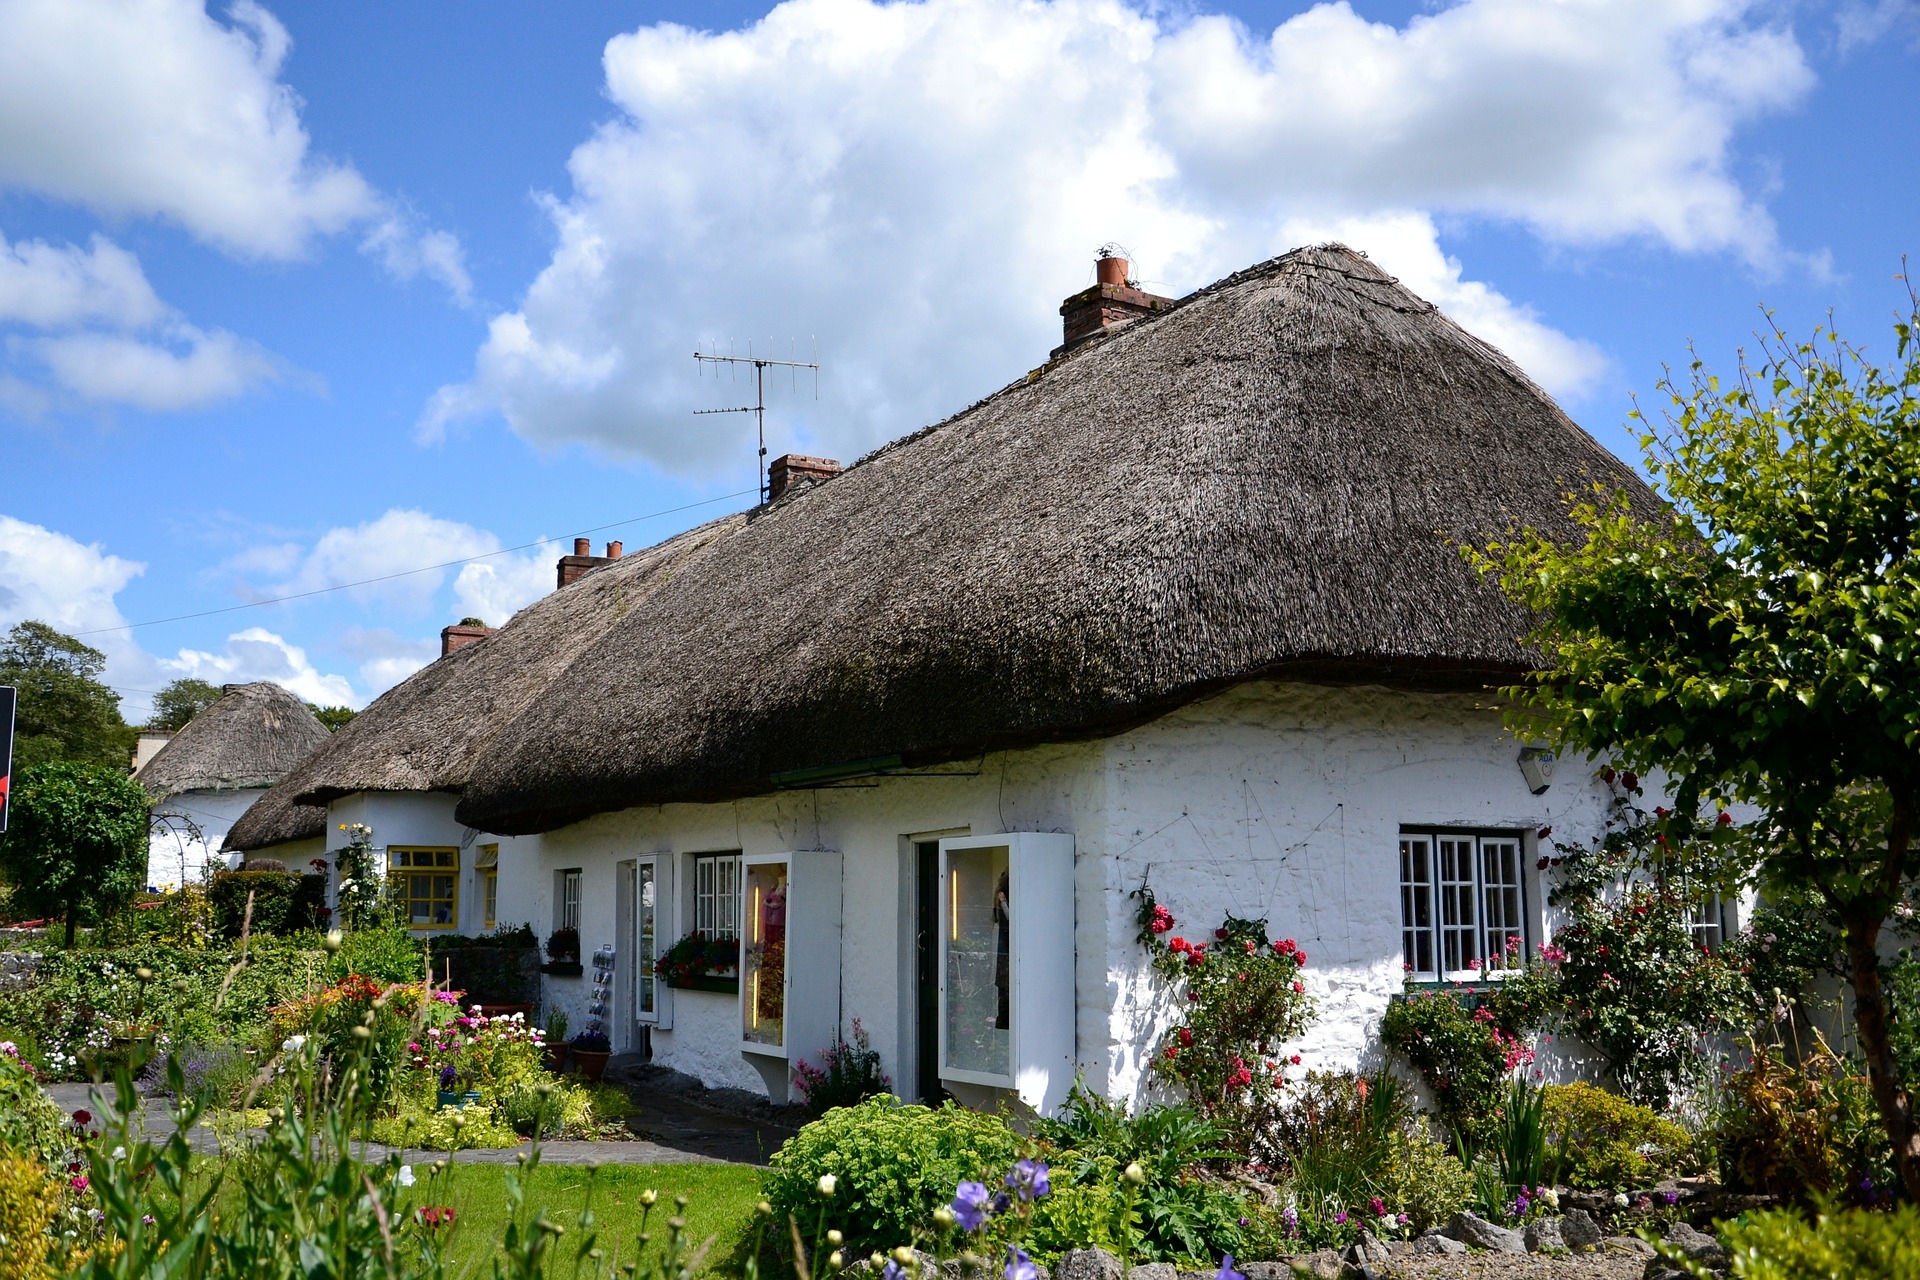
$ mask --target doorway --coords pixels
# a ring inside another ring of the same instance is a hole
[[[918,1098],[928,1105],[937,1105],[948,1096],[940,1078],[939,1067],[939,894],[939,844],[938,840],[914,841],[916,868],[915,985],[916,1070]]]

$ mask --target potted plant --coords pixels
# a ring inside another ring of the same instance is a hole
[[[546,1019],[543,1052],[546,1069],[557,1074],[565,1069],[569,1053],[569,1047],[566,1038],[568,1027],[568,1019],[564,1012],[556,1009],[549,1011]]]
[[[437,1105],[440,1109],[460,1106],[461,1096],[457,1069],[450,1063],[441,1067],[438,1078]]]
[[[582,1075],[590,1081],[600,1081],[610,1054],[610,1040],[602,1030],[589,1029],[577,1034],[569,1043],[570,1052]]]
[[[556,930],[550,935],[546,945],[548,963],[542,967],[542,971],[551,975],[578,976],[583,972],[580,962],[580,942],[578,929],[568,927]]]
[[[739,987],[739,941],[735,938],[711,937],[697,929],[683,937],[665,952],[656,963],[656,971],[669,987],[737,994]]]

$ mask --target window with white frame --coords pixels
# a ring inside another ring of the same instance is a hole
[[[697,855],[693,861],[694,910],[694,927],[710,938],[729,938],[738,936],[740,924],[741,891],[741,861],[739,852]]]
[[[1403,829],[1399,843],[1403,962],[1416,977],[1433,979],[1477,973],[1483,966],[1494,971],[1523,962],[1528,946],[1527,910],[1522,837],[1517,833]]]
[[[1717,951],[1724,940],[1726,928],[1723,901],[1718,893],[1707,893],[1693,908],[1690,924],[1695,944],[1704,951]]]
[[[579,927],[582,883],[582,869],[567,869],[558,872],[559,890],[557,897],[558,908],[556,929],[572,929],[577,931]]]

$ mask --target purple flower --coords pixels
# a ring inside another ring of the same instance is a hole
[[[1345,1225],[1348,1216],[1345,1210],[1338,1210],[1334,1216],[1334,1220],[1337,1225]]]
[[[1245,1274],[1234,1269],[1232,1254],[1224,1255],[1216,1276],[1216,1280],[1247,1280]]]
[[[990,1211],[988,1190],[982,1182],[964,1181],[958,1184],[955,1197],[950,1208],[962,1229],[968,1232],[978,1231],[985,1224]]]
[[[908,1270],[898,1262],[890,1259],[886,1263],[882,1273],[882,1280],[908,1280]]]
[[[1677,1203],[1678,1195],[1674,1192],[1663,1192],[1661,1198],[1666,1206],[1671,1207]]]
[[[1017,1247],[1010,1247],[1008,1261],[1004,1269],[1005,1280],[1037,1280],[1037,1268],[1028,1254]]]
[[[1033,1201],[1050,1193],[1049,1169],[1046,1163],[1022,1158],[1005,1178],[1006,1185],[1021,1201]]]
[[[439,1088],[444,1091],[451,1091],[455,1087],[458,1078],[456,1068],[451,1064],[446,1064],[439,1073]]]

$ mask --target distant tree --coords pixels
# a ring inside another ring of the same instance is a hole
[[[358,712],[344,706],[324,706],[313,703],[307,703],[308,708],[323,725],[331,732],[336,731],[355,718]]]
[[[107,661],[103,653],[43,623],[30,620],[16,624],[0,643],[0,683],[18,687],[14,765],[16,776],[42,762],[65,759],[125,769],[130,762],[135,734],[122,719],[117,696],[99,678]]]
[[[155,695],[152,713],[146,727],[150,729],[176,732],[223,695],[219,687],[198,678],[184,677],[171,682]]]
[[[1878,945],[1888,921],[1911,915],[1920,831],[1920,297],[1896,328],[1894,360],[1879,367],[1830,331],[1791,345],[1777,331],[1763,343],[1765,359],[1722,384],[1696,360],[1685,383],[1667,381],[1668,425],[1642,439],[1648,471],[1672,511],[1647,519],[1615,497],[1576,508],[1585,543],[1568,546],[1528,531],[1481,560],[1540,621],[1534,637],[1549,662],[1519,694],[1518,726],[1673,781],[1673,815],[1692,816],[1706,797],[1750,801],[1771,833],[1761,871],[1767,887],[1812,901],[1842,937],[1855,1026],[1870,1085],[1909,1198],[1920,1200],[1920,1128],[1894,1050]]]
[[[12,888],[10,907],[16,913],[65,917],[67,947],[74,946],[76,926],[83,919],[93,923],[129,905],[144,885],[148,851],[149,795],[123,769],[73,761],[52,761],[35,766],[20,777],[14,793],[9,831],[0,838],[0,866]]]

